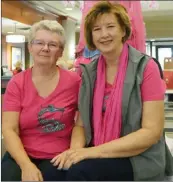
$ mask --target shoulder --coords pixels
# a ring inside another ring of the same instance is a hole
[[[78,83],[81,81],[81,77],[75,72],[67,70],[61,69],[60,67],[60,71],[62,72],[62,80],[63,78],[65,82],[69,82]]]
[[[140,68],[141,66],[144,67],[145,67],[149,59],[151,59],[151,56],[148,55],[140,51],[129,45],[128,46],[128,52],[129,60],[135,64],[139,64]]]
[[[22,71],[19,73],[13,76],[12,77],[9,82],[9,84],[14,84],[19,87],[24,84],[24,83],[26,76],[30,74],[31,70],[32,69],[28,69],[23,71]]]
[[[163,100],[164,100],[164,96],[166,89],[166,85],[164,81],[161,77],[158,65],[157,64],[153,59],[150,59],[147,64],[144,71],[142,85],[141,83],[142,100],[145,101]]]
[[[151,58],[150,58],[147,63],[144,71],[145,73],[148,72],[155,74],[160,74],[159,68],[157,63]]]
[[[156,62],[152,59],[150,59],[147,64],[144,71],[143,76],[143,84],[144,86],[147,82],[147,86],[151,88],[152,88],[155,84],[157,89],[159,86],[157,85],[163,85],[163,87],[165,87],[165,83],[163,79],[161,77],[159,68]]]

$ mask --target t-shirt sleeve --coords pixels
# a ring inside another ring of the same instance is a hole
[[[160,72],[158,66],[152,58],[147,64],[144,71],[143,80],[141,86],[141,91],[142,101],[151,101],[164,100],[164,97],[166,89],[166,85],[163,79],[161,79]]]
[[[19,87],[13,78],[12,78],[7,85],[7,87],[4,95],[3,102],[3,108],[2,106],[3,111],[15,111],[20,112],[21,108],[21,96]]]

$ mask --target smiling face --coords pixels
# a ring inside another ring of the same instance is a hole
[[[101,51],[103,55],[104,54],[109,54],[115,52],[118,47],[124,43],[122,43],[122,39],[125,35],[125,32],[119,24],[117,19],[113,13],[105,13],[105,14],[98,16],[94,24],[92,31],[93,42],[97,49]]]
[[[58,58],[62,56],[62,51],[63,51],[60,45],[61,45],[60,39],[61,41],[61,36],[56,33],[52,33],[51,31],[43,30],[38,30],[35,35],[34,39],[28,47],[29,49],[29,51],[33,58],[34,62],[34,64],[45,65],[51,65],[55,64],[55,66],[58,59]]]

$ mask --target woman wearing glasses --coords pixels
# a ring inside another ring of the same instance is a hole
[[[13,77],[8,84],[4,99],[2,122],[2,131],[7,152],[2,162],[2,181],[41,181],[46,180],[44,177],[46,171],[53,170],[58,177],[55,179],[63,180],[64,176],[64,172],[59,170],[59,174],[56,167],[52,166],[50,160],[56,155],[61,153],[70,147],[71,132],[74,125],[74,118],[77,107],[77,102],[80,78],[76,73],[65,70],[56,66],[57,59],[61,57],[65,44],[65,37],[63,27],[55,21],[44,20],[34,24],[31,28],[29,35],[29,43],[28,47],[34,61],[33,67],[22,72]]]

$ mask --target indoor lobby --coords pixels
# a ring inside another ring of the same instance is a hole
[[[3,108],[4,96],[8,83],[12,78],[17,76],[21,72],[25,71],[33,67],[34,63],[33,58],[28,49],[29,31],[33,24],[42,20],[56,20],[64,29],[66,42],[62,56],[57,60],[56,65],[62,69],[71,72],[78,72],[80,63],[87,64],[101,53],[93,50],[93,52],[87,48],[84,36],[84,23],[85,17],[89,10],[97,1],[8,1],[2,0],[1,5],[1,27],[1,105]],[[157,60],[160,64],[163,75],[163,79],[166,86],[164,97],[164,136],[169,149],[173,158],[173,1],[120,1],[127,9],[133,25],[133,33],[129,40],[129,45],[132,41],[132,46],[141,52]],[[1,144],[1,159],[6,152],[3,136],[2,133]],[[82,62],[82,58],[87,59],[86,63]],[[139,5],[137,9],[135,3]],[[173,180],[173,175],[169,179]]]

